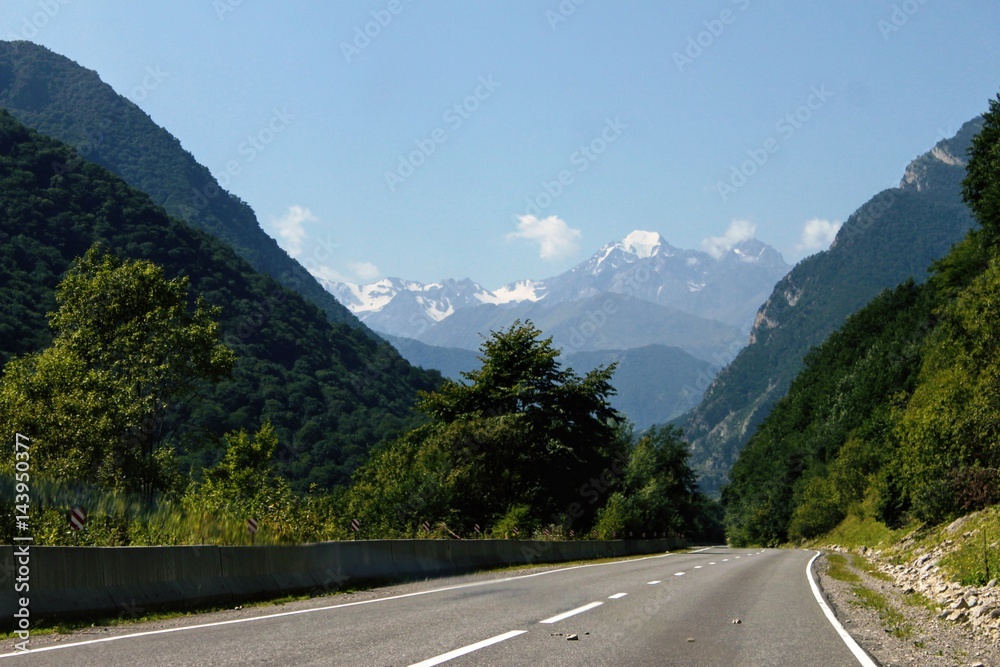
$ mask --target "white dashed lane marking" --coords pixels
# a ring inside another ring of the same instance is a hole
[[[541,621],[542,624],[552,624],[573,616],[590,610],[599,606],[603,605],[603,602],[596,601],[557,615]]]
[[[467,654],[520,635],[528,632],[523,630],[509,632],[463,647],[417,663],[413,663],[410,667],[433,667]]]

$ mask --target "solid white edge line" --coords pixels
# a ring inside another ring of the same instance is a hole
[[[823,597],[814,576],[813,569],[813,563],[822,553],[817,551],[807,565],[806,572],[811,589],[818,603],[825,615],[859,663],[864,667],[878,667],[876,662],[860,647],[839,621]]]
[[[538,623],[545,624],[552,624],[570,617],[590,610],[599,606],[603,605],[603,602],[596,601],[557,615],[541,621]]]
[[[73,648],[82,646],[171,633],[223,626],[333,610],[432,594],[437,593],[496,584],[523,579],[532,578],[584,568],[610,566],[668,557],[675,554],[669,553],[602,563],[585,564],[560,568],[537,573],[451,586],[375,599],[270,614],[259,616],[153,630],[58,645],[53,645],[22,651],[0,654],[0,659],[17,657],[32,653],[38,653]]]
[[[408,667],[432,667],[492,645],[528,632],[524,630],[515,630],[481,641],[417,663],[414,663]]]

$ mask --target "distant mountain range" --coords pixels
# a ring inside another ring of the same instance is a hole
[[[716,377],[699,406],[676,421],[687,433],[704,491],[715,492],[725,483],[735,458],[777,401],[786,394],[791,382],[801,368],[803,357],[883,289],[894,287],[911,277],[922,282],[931,263],[945,255],[969,230],[974,222],[961,197],[961,182],[965,174],[965,157],[973,136],[983,127],[981,116],[965,124],[954,138],[943,140],[908,166],[899,186],[879,193],[848,218],[829,250],[806,258],[779,282],[759,310],[747,347]]]
[[[789,268],[775,248],[751,238],[713,253],[671,247],[658,232],[635,231],[621,241],[607,244],[585,262],[560,275],[542,281],[522,280],[491,291],[471,280],[447,280],[429,284],[390,278],[368,285],[328,282],[324,286],[367,325],[379,332],[439,346],[475,350],[481,342],[480,335],[519,319],[531,319],[567,351],[629,349],[651,345],[676,346],[706,361],[732,357],[752,325],[757,307]]]
[[[583,372],[599,364],[619,363],[614,382],[619,392],[613,403],[641,428],[671,419],[697,403],[714,370],[725,364],[744,346],[758,307],[789,268],[777,250],[753,238],[712,248],[712,252],[679,249],[667,243],[658,232],[634,231],[620,241],[606,244],[589,259],[561,275],[539,281],[524,279],[492,291],[469,279],[426,284],[391,277],[369,285],[329,282],[324,286],[366,324],[387,337],[407,360],[418,366],[435,369],[454,379],[479,366],[475,352],[489,332],[506,328],[516,320],[531,320],[563,350],[565,363]]]

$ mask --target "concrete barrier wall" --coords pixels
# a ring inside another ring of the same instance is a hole
[[[617,541],[439,540],[381,540],[321,543],[291,546],[228,547],[206,546],[161,547],[30,547],[29,592],[15,592],[17,566],[12,545],[0,547],[0,564],[15,563],[13,571],[0,571],[0,627],[10,628],[21,597],[27,596],[33,624],[43,618],[133,615],[154,609],[191,608],[201,605],[226,604],[287,594],[322,593],[362,582],[430,578],[507,565],[560,562],[663,552],[683,545],[675,539]]]

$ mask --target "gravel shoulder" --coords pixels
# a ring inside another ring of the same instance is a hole
[[[1000,666],[1000,590],[995,584],[987,589],[966,589],[933,579],[933,568],[901,566],[881,561],[877,553],[854,554],[831,547],[815,563],[816,572],[822,589],[839,620],[860,645],[884,667],[907,666],[931,667],[944,666]],[[974,620],[972,614],[978,606],[980,610]]]

